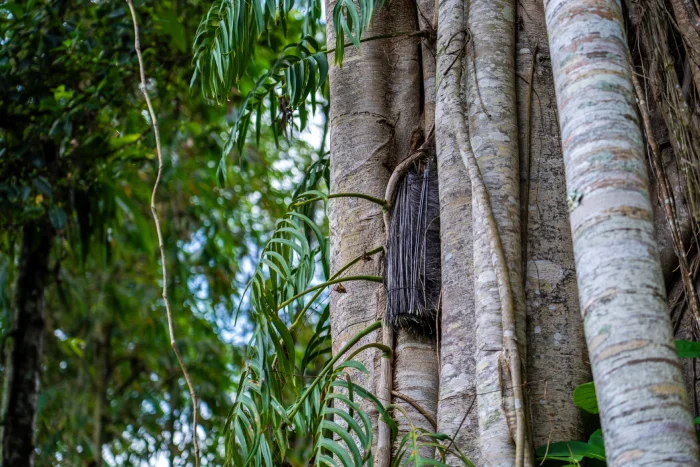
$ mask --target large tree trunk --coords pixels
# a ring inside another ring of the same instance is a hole
[[[582,313],[596,386],[608,461],[612,465],[698,465],[698,452],[684,383],[675,349],[655,237],[641,133],[635,110],[620,3],[609,0],[548,0],[545,7],[559,111],[572,231]]]
[[[391,93],[388,98],[392,117],[396,120],[393,150],[396,164],[402,162],[414,148],[411,147],[414,131],[423,126],[421,110],[423,106],[421,101],[423,82],[421,71],[420,39],[412,37],[397,37],[387,45],[390,66]],[[417,402],[434,419],[437,412],[438,386],[436,336],[437,330],[431,333],[428,329],[422,336],[414,331],[400,329],[396,334],[395,350],[394,383],[395,390]],[[418,31],[418,14],[416,0],[394,0],[388,8],[393,32]],[[395,397],[393,402],[404,407],[412,420],[407,420],[399,412],[395,413],[399,428],[394,450],[403,437],[411,428],[411,421],[416,425],[430,431],[435,430],[431,423],[411,405],[400,399]],[[432,449],[428,448],[421,453],[424,457],[432,457]],[[424,132],[430,131],[426,127]]]
[[[549,442],[585,439],[580,410],[572,402],[573,391],[578,385],[591,381],[582,323],[580,316],[571,233],[568,220],[564,167],[560,141],[553,79],[547,39],[543,4],[538,1],[518,2],[519,27],[517,48],[518,92],[518,121],[520,130],[522,230],[523,256],[526,263],[527,340],[528,379],[527,390],[531,415],[532,442],[535,448]]]
[[[7,467],[25,467],[34,465],[34,445],[38,397],[40,381],[42,351],[44,340],[44,327],[45,289],[49,275],[48,264],[53,235],[52,227],[46,222],[37,221],[26,224],[23,229],[22,240],[17,280],[15,286],[15,301],[10,334],[7,338],[5,372],[2,412],[2,466]]]

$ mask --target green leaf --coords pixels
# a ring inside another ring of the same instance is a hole
[[[598,414],[599,412],[597,399],[595,391],[595,386],[593,382],[589,382],[578,386],[574,391],[573,398],[576,406],[592,414]]]
[[[66,214],[63,209],[57,206],[52,204],[49,209],[49,217],[52,224],[56,230],[62,230],[66,227],[67,218]]]
[[[536,456],[540,459],[556,460],[568,462],[579,462],[584,458],[588,458],[600,460],[606,460],[604,448],[596,444],[585,443],[578,441],[565,441],[539,447],[536,451]]]
[[[700,342],[695,342],[684,340],[676,340],[676,347],[679,358],[700,358]]]
[[[182,21],[180,20],[175,12],[171,10],[164,10],[158,14],[159,18],[159,25],[170,38],[173,45],[182,53],[186,53],[188,48],[185,29]]]
[[[598,446],[604,449],[604,444],[602,432],[602,429],[598,429],[593,433],[592,433],[590,437],[588,442],[589,444]]]
[[[10,12],[15,18],[19,18],[23,16],[24,10],[22,5],[12,2],[8,2],[0,5],[0,10],[5,10]]]
[[[32,179],[32,184],[39,192],[48,197],[52,197],[52,189],[51,185],[47,179],[42,176]]]
[[[117,149],[137,141],[143,136],[139,133],[132,134],[128,134],[120,137],[110,139],[108,144],[111,149]]]

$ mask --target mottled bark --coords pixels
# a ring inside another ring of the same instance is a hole
[[[37,408],[41,368],[41,360],[45,330],[45,291],[49,274],[48,268],[49,256],[53,235],[52,228],[45,222],[38,221],[26,224],[23,229],[21,250],[15,289],[15,299],[11,327],[6,346],[7,358],[5,363],[2,420],[2,465],[6,467],[26,467],[34,465],[34,448]]]
[[[395,345],[396,354],[394,376],[396,390],[414,400],[434,419],[437,413],[438,387],[438,370],[435,334],[419,336],[408,331],[402,331],[397,334]],[[409,414],[414,424],[431,432],[435,429],[427,418],[409,403],[394,396],[394,403],[402,406]],[[401,439],[410,430],[410,425],[400,413],[395,412],[399,426],[399,434],[395,443],[400,443]],[[434,449],[429,447],[420,450],[422,456],[432,458]]]
[[[465,25],[464,1],[456,0],[442,0],[439,4],[438,17],[435,127],[440,197],[442,274],[442,290],[440,354],[440,390],[437,421],[438,431],[456,437],[455,442],[476,465],[484,465],[478,445],[478,412],[476,402],[476,370],[475,357],[476,343],[474,305],[474,285],[472,227],[472,195],[468,174],[460,158],[455,137],[453,122],[463,117],[461,102],[450,89],[458,86],[453,68],[456,64],[463,42],[455,33],[464,35]],[[458,465],[455,457],[448,455],[447,465]]]
[[[527,389],[531,420],[532,440],[534,447],[557,441],[584,439],[583,426],[579,409],[572,402],[572,393],[577,386],[591,380],[582,323],[580,317],[571,232],[568,220],[564,169],[556,110],[556,100],[542,3],[537,1],[518,2],[518,14],[521,26],[518,31],[517,58],[518,79],[517,84],[522,179],[521,184],[523,213],[522,220],[524,252],[526,256],[526,277],[525,281],[527,309],[528,380]],[[536,51],[534,73],[532,69],[534,51]]]
[[[469,127],[469,135],[490,199],[505,255],[514,308],[516,326],[515,331],[523,369],[526,357],[525,308],[521,256],[519,163],[517,115],[515,89],[515,2],[511,0],[473,0],[469,2],[468,27],[473,37],[467,51],[470,56],[465,61],[467,71]],[[477,218],[474,223],[474,252],[477,349],[477,395],[479,418],[481,451],[487,464],[493,466],[513,465],[516,454],[515,432],[516,428],[515,409],[525,401],[513,396],[513,384],[502,384],[512,378],[504,362],[504,331],[503,318],[504,308],[497,281],[497,271],[493,264],[493,254],[489,248],[490,236],[486,223]],[[473,212],[479,212],[480,199],[473,197]]]
[[[699,465],[697,447],[683,379],[675,350],[655,238],[641,132],[635,110],[620,3],[612,0],[547,0],[545,8],[555,82],[566,171],[568,199],[582,313],[597,392],[609,465]]]

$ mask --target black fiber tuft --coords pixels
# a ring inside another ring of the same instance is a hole
[[[440,237],[438,187],[436,164],[435,158],[431,158],[430,162],[413,168],[407,172],[399,184],[390,213],[390,223],[387,247],[387,307],[386,318],[387,324],[397,328],[410,328],[421,333],[432,332],[439,306],[441,279]]]

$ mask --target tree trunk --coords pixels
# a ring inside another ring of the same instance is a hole
[[[358,192],[382,198],[390,175],[394,126],[386,99],[388,88],[388,65],[381,40],[364,43],[361,54],[353,48],[347,49],[342,69],[334,65],[330,70],[330,93],[339,97],[330,102],[331,193]],[[330,250],[331,272],[336,271],[353,259],[386,242],[381,208],[362,199],[341,198],[330,201],[328,211],[331,243]],[[332,289],[330,299],[332,340],[334,353],[369,324],[383,317],[386,299],[383,287],[375,283],[355,281],[344,284],[345,294]],[[376,393],[380,362],[377,352],[363,352],[356,357],[369,369],[369,376],[354,374],[355,382]],[[353,274],[379,275],[382,271],[382,260],[374,259],[354,266]],[[387,10],[382,10],[376,16],[370,34],[383,34],[391,31]],[[335,42],[332,17],[335,1],[326,4],[327,20],[327,48],[334,48]],[[377,411],[368,404],[362,407],[372,416],[373,429],[376,433]],[[358,345],[382,340],[376,333],[372,333],[363,339]],[[329,53],[329,61],[334,59]]]
[[[580,316],[573,249],[566,202],[566,185],[556,109],[556,103],[543,6],[540,1],[518,2],[518,18],[517,71],[518,117],[520,132],[521,176],[521,210],[523,256],[526,266],[527,338],[528,382],[527,386],[533,446],[538,447],[549,442],[586,439],[580,411],[572,402],[573,391],[578,385],[591,381],[582,323]]]
[[[169,467],[175,467],[175,462],[179,454],[179,448],[174,439],[176,432],[175,423],[180,412],[180,391],[177,378],[172,378],[169,383],[169,412],[166,424],[166,429],[170,434],[168,445]]]
[[[461,102],[450,90],[456,86],[453,68],[463,42],[453,37],[455,31],[465,30],[464,2],[457,0],[444,0],[439,3],[438,17],[435,125],[440,197],[442,274],[442,281],[440,357],[440,392],[437,423],[438,431],[456,437],[455,442],[476,465],[484,465],[478,445],[478,411],[476,401],[476,365],[475,361],[476,341],[474,307],[474,285],[471,188],[468,175],[459,154],[452,122],[463,117],[461,113]],[[458,465],[455,457],[448,455],[446,462],[450,465]]]
[[[331,101],[330,122],[331,156],[331,193],[357,192],[383,198],[389,178],[396,164],[410,153],[412,132],[420,123],[420,93],[421,82],[418,38],[399,36],[395,38],[365,42],[360,52],[349,47],[342,68],[334,66],[330,71],[331,93],[338,96]],[[381,207],[351,197],[332,200],[328,210],[331,236],[331,270],[335,271],[360,254],[386,243]],[[351,282],[344,285],[345,293],[331,291],[331,323],[334,352],[368,324],[384,317],[386,302],[384,287],[373,283]],[[417,400],[425,401],[428,408],[436,405],[437,383],[434,345],[425,345],[424,339],[401,332],[397,338],[396,361],[402,362],[400,372],[395,373],[396,388]],[[371,29],[365,33],[365,37],[382,34],[417,30],[414,0],[401,0],[377,12]],[[369,378],[356,373],[356,381],[382,397],[380,386],[380,355],[376,352],[365,352],[357,358],[370,370]],[[357,265],[352,273],[380,275],[383,269],[382,259],[375,259]],[[379,452],[374,454],[379,466],[389,459],[391,446],[388,438],[379,433]],[[328,16],[327,42],[330,49],[336,43],[331,17],[335,1],[325,5]],[[406,406],[415,422],[421,425],[425,422],[414,408]],[[372,333],[357,345],[382,340],[377,333]],[[375,426],[377,422],[376,410],[366,405]],[[400,424],[404,431],[409,424],[404,419]],[[388,405],[392,401],[385,397],[383,403]]]
[[[53,235],[52,227],[43,221],[29,222],[23,228],[22,241],[17,278],[15,286],[15,303],[10,333],[8,339],[3,396],[2,455],[2,465],[6,467],[25,467],[34,465],[34,445],[44,332],[45,289],[49,275],[48,264]]]
[[[567,191],[582,313],[595,381],[608,461],[612,465],[698,465],[698,451],[684,383],[675,349],[655,237],[641,133],[635,110],[620,3],[609,0],[548,0],[545,7],[555,81],[567,178]]]
[[[102,447],[104,443],[104,431],[105,409],[108,403],[107,398],[107,390],[112,371],[111,362],[111,331],[112,327],[111,323],[105,324],[98,323],[96,331],[97,336],[95,354],[95,398],[93,436],[93,443],[94,467],[102,467]]]
[[[420,39],[412,37],[397,37],[386,45],[391,68],[389,70],[391,94],[388,98],[391,114],[395,121],[394,143],[393,147],[395,163],[401,163],[415,148],[411,147],[414,131],[424,126],[422,116],[423,105],[421,89],[424,85],[424,78],[421,71]],[[393,374],[395,390],[413,399],[435,419],[437,411],[438,386],[436,332],[427,331],[422,336],[414,331],[399,329],[396,334],[395,351],[395,364]],[[397,32],[418,30],[418,14],[416,0],[394,0],[388,8],[393,31]],[[399,398],[394,398],[393,402],[403,407],[411,417],[410,421],[397,412],[395,415],[398,423],[399,431],[394,447],[394,451],[403,437],[411,428],[411,422],[429,431],[434,431],[434,426],[410,404]],[[432,457],[433,448],[425,448],[421,454],[425,457]],[[430,128],[425,128],[424,133],[428,132]]]
[[[523,368],[526,360],[525,305],[522,272],[520,218],[520,186],[517,114],[515,88],[515,2],[511,0],[473,0],[469,2],[468,26],[472,37],[467,46],[468,56],[464,62],[467,73],[469,138],[485,183],[505,254],[516,320],[516,336]],[[509,373],[504,366],[503,300],[500,296],[492,254],[489,245],[490,237],[486,222],[481,219],[474,219],[474,252],[477,348],[477,399],[479,415],[480,443],[485,462],[493,466],[511,466],[516,456],[512,433],[516,431],[515,408],[526,402],[514,398],[511,384],[502,384],[510,379]],[[473,197],[473,212],[479,212],[478,199]],[[529,460],[532,454],[529,448],[525,457]]]

